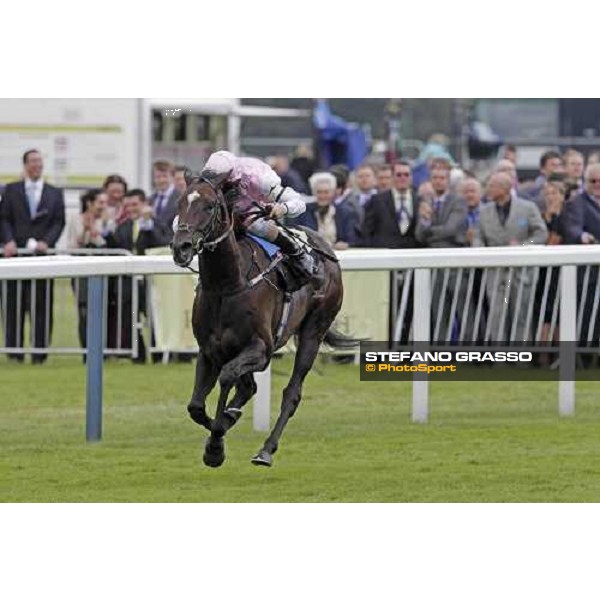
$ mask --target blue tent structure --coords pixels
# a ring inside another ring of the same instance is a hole
[[[313,121],[316,132],[316,139],[321,168],[327,168],[335,164],[344,163],[352,170],[359,166],[364,160],[368,154],[367,140],[366,135],[360,125],[348,122],[332,113],[327,100],[316,100],[313,115]]]

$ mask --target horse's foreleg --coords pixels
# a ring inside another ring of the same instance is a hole
[[[284,390],[280,414],[273,429],[259,453],[252,458],[252,463],[261,466],[272,466],[272,455],[277,451],[279,440],[288,421],[294,414],[301,400],[302,386],[305,378],[310,370],[317,355],[323,337],[315,327],[307,324],[299,335],[299,343],[295,359],[293,373],[287,386]]]
[[[253,379],[250,379],[251,386],[246,384],[244,392],[240,393],[239,388],[227,412],[226,404],[231,388],[235,385],[244,385],[243,378],[255,371],[265,370],[267,361],[266,346],[263,340],[257,339],[235,358],[223,367],[219,379],[221,390],[216,415],[211,428],[211,434],[206,443],[204,461],[208,466],[217,467],[221,465],[225,458],[223,438],[226,432],[239,418],[239,408],[245,404],[253,394],[255,390]]]
[[[242,409],[257,391],[257,386],[255,382],[253,373],[246,373],[240,377],[236,386],[236,392],[233,399],[227,406],[224,413],[223,425],[226,432],[233,427],[242,416]]]
[[[212,421],[208,416],[206,412],[206,399],[215,385],[218,377],[218,370],[208,358],[200,350],[198,357],[196,367],[195,382],[192,397],[187,407],[191,418],[198,424],[211,431]]]
[[[225,431],[221,425],[226,402],[233,384],[226,376],[225,380],[221,374],[220,380],[221,388],[215,417],[211,424],[211,434],[206,440],[203,458],[204,464],[210,467],[216,468],[221,466],[225,460],[224,437]]]

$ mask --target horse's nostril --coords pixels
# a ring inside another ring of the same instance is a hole
[[[177,244],[173,244],[173,250],[175,254],[182,255],[190,254],[193,250],[193,246],[192,246],[191,242],[184,242]]]

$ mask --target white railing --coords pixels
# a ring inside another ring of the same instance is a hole
[[[12,289],[9,288],[8,281],[0,276],[0,329],[4,334],[4,339],[0,341],[0,354],[8,354],[14,357],[23,357],[25,353],[36,355],[61,354],[85,354],[85,349],[74,344],[64,345],[51,344],[50,326],[51,314],[55,323],[72,318],[68,313],[74,301],[76,312],[81,313],[81,305],[85,306],[87,295],[85,287],[86,279],[73,278],[67,288],[50,290],[50,280],[40,281],[35,286],[26,278],[13,281]],[[137,324],[125,310],[123,299],[127,276],[116,276],[112,282],[105,281],[104,288],[103,309],[106,326],[104,351],[106,355],[137,357]],[[58,249],[52,248],[47,251],[46,256],[83,256],[87,258],[113,256],[131,256],[133,252],[123,249],[101,248],[70,248]],[[144,278],[138,276],[128,283],[136,303],[130,302],[133,306],[133,314],[138,314],[138,280]],[[28,312],[30,317],[30,347],[25,348],[24,329],[24,312]],[[33,251],[19,247],[17,254],[20,258],[40,256]],[[128,331],[123,337],[126,321],[132,321]],[[122,337],[131,339],[127,346],[122,344]],[[109,307],[109,288],[111,288],[111,306]],[[81,337],[78,321],[77,326],[79,336]],[[0,258],[4,256],[0,246]],[[9,334],[9,323],[13,325]],[[82,318],[79,313],[77,321]]]
[[[337,253],[343,270],[386,270],[495,267],[556,266],[600,264],[600,245],[584,246],[519,246],[484,248],[465,248],[398,250],[376,249],[350,249]],[[23,258],[17,261],[12,260],[0,261],[0,279],[39,279],[65,277],[87,277],[97,275],[148,275],[189,273],[175,265],[170,256],[133,256],[97,257],[93,262],[83,257],[56,255],[58,256]]]
[[[394,250],[374,249],[352,249],[338,253],[342,270],[414,270],[414,342],[429,342],[431,330],[431,269],[446,268],[527,267],[561,267],[559,331],[560,340],[575,340],[577,332],[577,266],[600,265],[600,246],[527,246],[468,249]],[[88,356],[90,352],[90,344],[99,343],[95,350],[96,361],[88,360],[88,412],[92,412],[92,418],[88,418],[88,439],[99,439],[101,419],[102,357],[102,324],[92,323],[91,319],[99,313],[92,310],[92,296],[102,292],[102,275],[152,275],[189,273],[175,265],[170,256],[156,256],[96,257],[93,261],[83,257],[52,256],[27,258],[16,260],[0,260],[0,279],[46,279],[66,277],[91,277],[89,289],[90,306],[88,312]],[[264,430],[269,428],[270,392],[268,388],[270,372],[258,378],[260,387],[255,403],[255,429]],[[424,422],[428,417],[428,381],[413,381],[413,421]],[[573,414],[575,398],[575,381],[567,380],[561,375],[559,385],[559,414]],[[563,375],[570,372],[572,366],[561,360],[560,367]]]

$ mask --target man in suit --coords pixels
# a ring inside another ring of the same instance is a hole
[[[415,230],[415,239],[424,246],[431,248],[441,248],[464,247],[467,243],[466,237],[468,208],[464,198],[450,193],[450,165],[433,168],[430,173],[430,181],[434,196],[419,203],[419,217]],[[436,277],[432,295],[432,339],[436,341],[450,341],[455,318],[452,314],[453,297],[456,291],[457,271],[453,269],[445,273],[440,271]],[[455,306],[458,316],[462,315],[464,306],[463,288],[460,286]]]
[[[128,250],[137,255],[143,255],[147,249],[165,245],[165,240],[169,235],[165,227],[155,220],[152,207],[148,205],[143,190],[135,189],[126,192],[123,204],[126,218],[122,224],[117,227],[115,231],[106,235],[107,248],[118,248]],[[121,313],[121,331],[117,332],[120,337],[120,348],[125,349],[131,348],[132,340],[132,294],[133,282],[131,277],[123,277],[122,282],[120,300],[116,289],[109,289],[109,297],[109,301],[120,301]],[[138,357],[135,362],[145,363],[146,358],[146,350],[144,340],[140,331],[139,338]],[[139,309],[141,313],[146,313],[145,300],[145,285],[141,284],[139,291]],[[109,332],[115,332],[118,325],[118,321],[108,323]],[[109,282],[109,288],[119,285],[118,281]],[[118,310],[111,310],[110,314],[117,314]],[[111,339],[117,336],[109,335]]]
[[[342,250],[355,245],[357,241],[357,215],[348,203],[343,203],[336,207],[333,202],[336,189],[336,179],[331,173],[322,172],[311,175],[309,182],[311,189],[316,201],[308,204],[304,213],[296,220],[297,224],[306,226],[318,232],[337,250]]]
[[[362,229],[364,222],[365,206],[372,197],[377,194],[375,170],[370,164],[362,164],[356,171],[356,182],[357,188],[349,194],[348,201],[353,208],[357,218],[357,229],[356,233],[358,237],[362,237]]]
[[[62,190],[43,182],[43,158],[38,150],[28,150],[23,156],[24,180],[8,184],[5,189],[0,207],[0,225],[5,242],[4,253],[6,258],[16,257],[18,248],[25,248],[38,255],[46,254],[49,248],[54,248],[65,226],[65,208]],[[52,330],[53,298],[53,281],[47,280],[32,281],[12,281],[7,284],[6,308],[7,312],[6,333],[6,347],[22,348],[25,313],[30,312],[33,348],[45,348],[50,345]],[[32,356],[33,364],[45,362],[47,355],[40,353]],[[13,360],[23,361],[23,354],[11,356]]]
[[[363,227],[362,245],[366,247],[391,248],[414,248],[418,246],[415,236],[416,223],[418,218],[419,200],[412,186],[412,174],[410,164],[405,161],[399,161],[393,165],[393,185],[391,189],[375,195],[365,206],[365,215]],[[406,298],[406,311],[402,316],[402,324],[400,330],[399,341],[407,344],[412,323],[413,309],[413,302],[412,285],[407,284],[410,276],[408,272],[400,272],[392,281],[392,285],[397,282],[397,292],[398,298]]]
[[[483,274],[483,269],[475,269],[472,280],[471,293],[468,293],[470,273],[463,273],[463,281],[461,289],[465,302],[470,302],[466,315],[466,323],[462,322],[461,314],[459,318],[461,324],[462,340],[482,342],[488,313],[487,299],[481,285]],[[457,194],[465,199],[467,205],[466,236],[467,246],[472,246],[479,226],[483,192],[480,182],[472,175],[468,175],[458,184]],[[476,324],[474,320],[479,302],[481,296],[480,321]],[[474,329],[477,324],[477,330]]]
[[[140,189],[132,189],[125,194],[124,207],[126,218],[122,224],[118,226],[114,232],[109,232],[106,237],[107,247],[126,249],[137,255],[144,255],[147,249],[165,245],[165,238],[171,228],[163,225],[154,218],[154,211],[147,201],[144,191]]]
[[[185,192],[187,188],[187,184],[185,178],[185,174],[188,168],[184,165],[176,165],[174,168],[174,184],[175,188],[179,195],[181,195]]]
[[[431,183],[434,193],[433,200],[421,202],[419,206],[419,218],[415,230],[415,238],[422,246],[433,248],[464,247],[466,243],[467,220],[468,208],[464,198],[450,193],[449,189],[450,183],[450,172],[446,169],[441,168],[431,171]]]
[[[511,195],[512,183],[511,177],[504,173],[496,173],[491,176],[487,184],[486,196],[490,201],[481,208],[479,228],[474,242],[474,246],[499,246],[545,244],[548,237],[547,228],[538,209],[533,203]],[[513,278],[509,278],[510,268],[502,268],[488,273],[487,288],[490,315],[487,329],[489,333],[488,339],[497,342],[503,342],[511,338],[514,330],[514,341],[518,343],[530,341],[532,332],[527,329],[527,310],[532,299],[532,268],[513,269]],[[517,303],[520,289],[520,299]]]
[[[583,193],[585,189],[585,180],[584,176],[585,162],[583,154],[574,149],[569,149],[564,153],[563,157],[566,179],[576,191],[574,195]]]
[[[180,194],[176,188],[174,179],[175,171],[175,167],[171,162],[162,160],[154,161],[153,168],[153,179],[155,191],[150,198],[150,204],[153,210],[153,218],[163,231],[171,231],[166,243],[170,243],[172,239],[172,224],[177,212],[177,204]]]
[[[563,227],[565,243],[570,244],[595,244],[600,243],[600,163],[588,165],[585,174],[585,191],[571,200],[565,203],[563,219]],[[596,345],[600,344],[600,310],[596,311],[596,319],[592,324],[591,320],[594,312],[595,294],[597,288],[600,284],[598,280],[598,269],[593,267],[589,269],[587,292],[582,317],[581,338],[580,342],[587,343],[588,333],[592,333],[592,343]],[[586,266],[578,269],[578,307],[583,293]]]
[[[418,245],[415,236],[415,231],[418,214],[419,201],[412,187],[412,180],[411,167],[407,161],[399,161],[393,166],[394,184],[390,190],[374,195],[365,207],[362,244],[366,247],[391,248],[413,248]]]
[[[565,204],[563,222],[566,244],[581,244],[600,243],[600,164],[593,164],[588,166],[585,172],[585,191]]]
[[[281,179],[281,185],[284,187],[289,187],[293,189],[298,193],[308,195],[309,193],[309,188],[300,174],[294,168],[290,166],[290,162],[287,156],[281,155],[277,155],[268,162],[273,169]]]
[[[389,164],[384,164],[377,167],[376,176],[376,187],[378,193],[382,193],[392,189],[393,185],[393,167]]]
[[[524,185],[519,191],[519,196],[527,200],[534,202],[540,211],[540,214],[544,209],[544,202],[542,194],[544,186],[551,174],[560,174],[564,173],[564,167],[561,155],[555,151],[551,150],[544,153],[540,160],[540,172],[532,186],[527,187]]]

